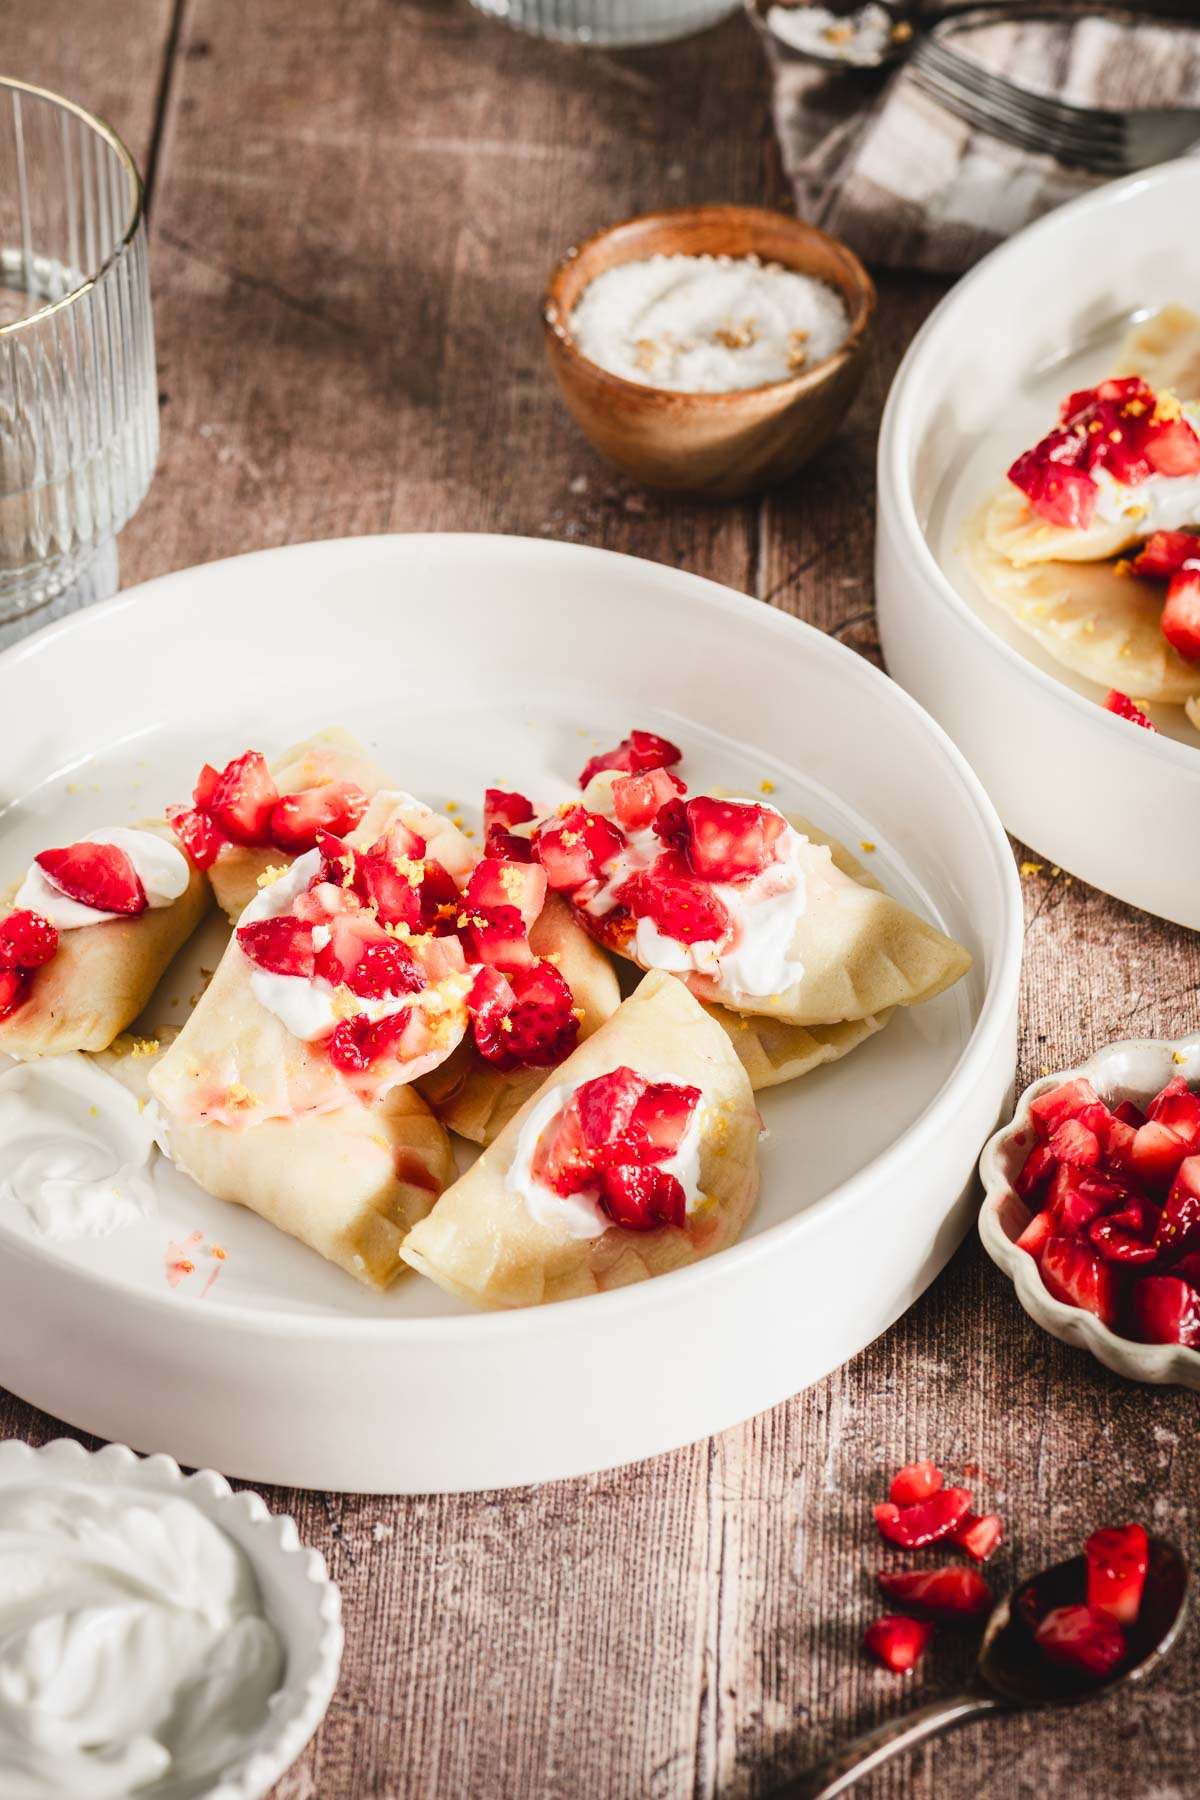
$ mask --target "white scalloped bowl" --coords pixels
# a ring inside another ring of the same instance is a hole
[[[1021,1096],[1013,1120],[994,1135],[983,1149],[979,1167],[985,1195],[978,1222],[982,1242],[992,1260],[1012,1279],[1021,1305],[1030,1317],[1058,1339],[1088,1351],[1112,1371],[1133,1380],[1160,1384],[1175,1383],[1200,1391],[1200,1352],[1183,1346],[1142,1344],[1118,1335],[1094,1315],[1055,1299],[1045,1287],[1034,1259],[1014,1242],[1032,1215],[1012,1186],[1035,1137],[1029,1110],[1033,1098],[1069,1080],[1084,1076],[1110,1104],[1129,1099],[1142,1106],[1173,1077],[1183,1074],[1192,1085],[1200,1084],[1200,1032],[1175,1040],[1125,1040],[1103,1047],[1081,1066],[1051,1074],[1030,1085]]]
[[[159,1454],[141,1458],[124,1445],[110,1444],[90,1453],[74,1439],[58,1439],[36,1449],[17,1439],[0,1440],[0,1487],[26,1483],[32,1479],[175,1494],[188,1499],[234,1541],[249,1559],[259,1584],[265,1609],[285,1648],[286,1668],[283,1685],[270,1701],[266,1719],[243,1753],[204,1790],[207,1800],[260,1800],[300,1755],[325,1715],[337,1682],[343,1646],[340,1594],[318,1552],[301,1544],[291,1516],[272,1514],[258,1493],[233,1491],[223,1476],[207,1469],[186,1476],[172,1458]]]

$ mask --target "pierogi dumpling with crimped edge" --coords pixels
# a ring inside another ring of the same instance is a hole
[[[547,1077],[544,1066],[503,1071],[486,1062],[470,1041],[465,1040],[446,1061],[418,1082],[418,1087],[445,1125],[470,1142],[489,1144]],[[528,937],[533,955],[552,960],[567,982],[579,1017],[579,1042],[586,1040],[617,1010],[621,996],[616,974],[607,956],[576,921],[567,903],[550,891]]]
[[[360,787],[369,798],[390,785],[386,776],[351,732],[333,726],[297,743],[268,764],[281,796],[305,792],[332,782],[350,782]],[[217,902],[234,924],[258,891],[258,880],[270,866],[288,866],[294,857],[279,848],[225,844],[208,873]]]
[[[249,1130],[233,1131],[222,1125],[168,1124],[163,1135],[165,1150],[175,1165],[217,1199],[244,1207],[312,1249],[368,1287],[385,1290],[407,1268],[398,1252],[406,1235],[454,1178],[455,1166],[449,1135],[410,1086],[401,1086],[372,1106],[353,1105],[305,1119],[268,1121]],[[155,1047],[139,1044],[135,1056],[119,1045],[94,1059],[143,1101],[151,1097],[150,1073],[159,1055],[165,1054],[177,1034],[163,1030]]]
[[[605,1024],[554,1071],[467,1173],[445,1192],[428,1217],[413,1229],[402,1248],[403,1259],[452,1294],[490,1308],[520,1307],[576,1297],[631,1284],[705,1257],[735,1241],[746,1223],[758,1190],[757,1145],[760,1123],[747,1076],[723,1031],[674,977],[658,972],[648,975]],[[509,1183],[525,1120],[556,1087],[567,1090],[624,1066],[654,1081],[669,1081],[700,1088],[698,1188],[703,1198],[682,1228],[672,1225],[640,1232],[613,1225],[596,1237],[574,1236],[554,1218],[554,1195],[536,1218],[526,1198]]]
[[[305,1041],[256,997],[252,980],[254,968],[233,937],[209,985],[179,1037],[152,1074],[153,1091],[174,1122],[219,1124],[242,1130],[271,1119],[334,1111],[352,1101],[378,1098],[374,1071],[356,1077],[337,1068],[320,1042]],[[453,823],[406,793],[384,789],[376,795],[359,825],[346,840],[354,849],[367,850],[398,821],[425,839],[430,857],[437,860],[458,881],[464,881],[476,859],[470,843]],[[434,987],[413,997],[414,1008],[426,1009],[434,1042],[427,1057],[415,1060],[396,1079],[411,1081],[450,1055],[467,1029],[465,994],[471,983],[465,976],[447,982],[444,996]]]
[[[74,1050],[104,1050],[142,1012],[172,958],[192,935],[211,905],[210,887],[204,875],[184,853],[161,818],[135,827],[170,843],[187,864],[187,886],[169,905],[153,906],[134,916],[104,919],[59,933],[57,949],[49,961],[33,971],[29,997],[0,1023],[0,1051],[19,1058],[59,1054]],[[0,918],[11,909],[0,907]]]
[[[1095,516],[1086,528],[1060,527],[1039,516],[1016,485],[1006,479],[972,522],[968,530],[967,551],[973,566],[980,558],[974,546],[980,541],[992,555],[1018,565],[1052,562],[1093,562],[1116,556],[1140,542],[1153,527],[1138,500],[1136,487],[1128,490],[1128,506],[1117,521]],[[1116,377],[1139,376],[1155,391],[1173,394],[1180,401],[1200,401],[1200,315],[1173,304],[1131,330],[1121,344],[1112,373]]]

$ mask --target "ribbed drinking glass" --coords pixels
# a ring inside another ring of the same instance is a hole
[[[115,539],[148,490],[158,449],[158,408],[142,185],[130,154],[111,130],[67,99],[0,77],[0,621],[9,620],[80,585],[89,600],[117,589]]]
[[[739,9],[740,0],[471,0],[478,10],[532,34],[561,42],[616,48],[680,38],[709,27]]]

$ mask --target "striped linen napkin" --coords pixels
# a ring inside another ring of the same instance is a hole
[[[1007,236],[1058,205],[1101,184],[1103,177],[1062,165],[1048,155],[1031,155],[960,121],[920,91],[903,67],[888,78],[823,69],[790,56],[768,38],[768,53],[774,69],[774,110],[785,166],[793,183],[799,215],[846,240],[869,264],[953,273],[963,271]],[[958,37],[957,45],[988,67],[1071,102],[1112,106],[1200,104],[1200,31],[1180,29],[1166,19],[1148,17],[1132,28],[1094,15],[1073,21],[999,19]]]

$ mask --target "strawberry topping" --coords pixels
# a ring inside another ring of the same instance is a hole
[[[662,935],[684,944],[721,940],[727,936],[732,923],[728,910],[709,885],[694,875],[684,857],[677,852],[668,851],[659,856],[649,869],[636,871],[617,889],[616,898],[635,919],[647,918]]]
[[[32,983],[30,972],[22,969],[0,969],[0,1021],[12,1015],[28,998]]]
[[[1086,529],[1094,515],[1098,489],[1093,472],[1102,466],[1118,482],[1134,488],[1153,475],[1186,476],[1200,472],[1200,440],[1169,395],[1158,396],[1140,377],[1111,379],[1069,396],[1060,408],[1060,425],[1012,464],[1007,477],[1026,495],[1033,510],[1055,526]]]
[[[55,926],[41,915],[29,909],[19,909],[0,920],[0,970],[34,970],[50,961],[58,949],[59,934]]]
[[[592,757],[585,765],[579,776],[580,788],[586,787],[595,775],[605,770],[615,770],[625,773],[640,773],[651,769],[671,767],[682,759],[682,750],[670,741],[652,732],[634,729],[615,749]]]
[[[534,840],[535,853],[545,872],[550,887],[556,891],[572,891],[591,881],[599,881],[614,865],[626,841],[622,831],[604,816],[576,804],[540,826]]]
[[[777,860],[776,843],[788,827],[779,813],[755,804],[698,796],[681,803],[678,799],[663,807],[655,824],[656,833],[675,849],[682,851],[693,873],[709,882],[734,883],[751,880]]]
[[[930,1621],[895,1615],[888,1615],[874,1621],[867,1627],[863,1641],[865,1650],[886,1668],[895,1673],[907,1673],[913,1668],[923,1654],[933,1634],[933,1625]]]
[[[1187,530],[1159,530],[1150,535],[1130,564],[1131,572],[1143,578],[1167,580],[1176,573],[1191,559],[1200,559],[1200,535]]]
[[[484,1059],[499,1069],[551,1066],[562,1060],[574,1047],[580,1029],[571,988],[555,966],[544,960],[503,974],[492,966],[480,969],[468,999],[476,1045]]]
[[[412,1015],[410,1009],[405,1009],[373,1022],[363,1013],[340,1022],[328,1040],[328,1054],[334,1065],[345,1073],[356,1074],[366,1072],[377,1062],[398,1051],[401,1039]]]
[[[625,1065],[580,1084],[538,1141],[533,1162],[534,1177],[563,1197],[589,1189],[612,1222],[628,1230],[645,1231],[668,1225],[681,1228],[687,1223],[687,1195],[677,1177],[662,1166],[678,1152],[701,1098],[700,1089],[682,1084],[652,1081]]]
[[[247,751],[230,762],[220,774],[214,784],[210,783],[211,770],[207,766],[201,777],[202,790],[210,796],[200,808],[209,814],[213,823],[230,841],[244,845],[261,845],[270,842],[270,821],[280,795],[264,758],[257,751]]]
[[[316,956],[312,925],[290,916],[283,915],[250,922],[238,927],[236,934],[240,948],[256,965],[273,974],[312,979],[315,973]]]
[[[1157,731],[1157,727],[1129,696],[1115,689],[1110,689],[1104,704],[1107,710],[1128,721],[1152,732]]]
[[[489,787],[485,791],[483,814],[484,831],[489,834],[497,826],[511,831],[514,826],[531,822],[535,816],[535,810],[530,800],[518,792]]]
[[[271,810],[267,831],[270,841],[284,850],[299,854],[315,847],[322,832],[342,837],[357,825],[367,810],[368,797],[360,787],[350,782],[330,782],[280,799]]]
[[[180,806],[171,806],[166,809],[167,820],[183,848],[199,868],[207,869],[214,863],[227,840],[208,815],[199,809]]]
[[[142,883],[129,856],[115,845],[83,841],[65,848],[43,851],[34,859],[56,888],[70,899],[101,911],[124,916],[137,916],[146,910],[148,904]]]
[[[407,993],[418,993],[428,985],[424,973],[418,965],[411,951],[401,943],[389,938],[366,943],[357,961],[344,973],[345,984],[356,994],[364,998],[380,998]]]
[[[948,1566],[940,1568],[905,1571],[880,1570],[877,1578],[880,1589],[886,1597],[905,1605],[913,1605],[939,1614],[976,1617],[991,1611],[995,1601],[991,1587],[976,1570],[961,1566]]]
[[[612,783],[612,800],[617,822],[625,832],[632,832],[650,827],[661,807],[686,791],[684,783],[664,767],[620,778]]]
[[[1161,628],[1164,636],[1181,657],[1190,662],[1200,661],[1200,567],[1188,566],[1173,575],[1169,583],[1161,620]]]

